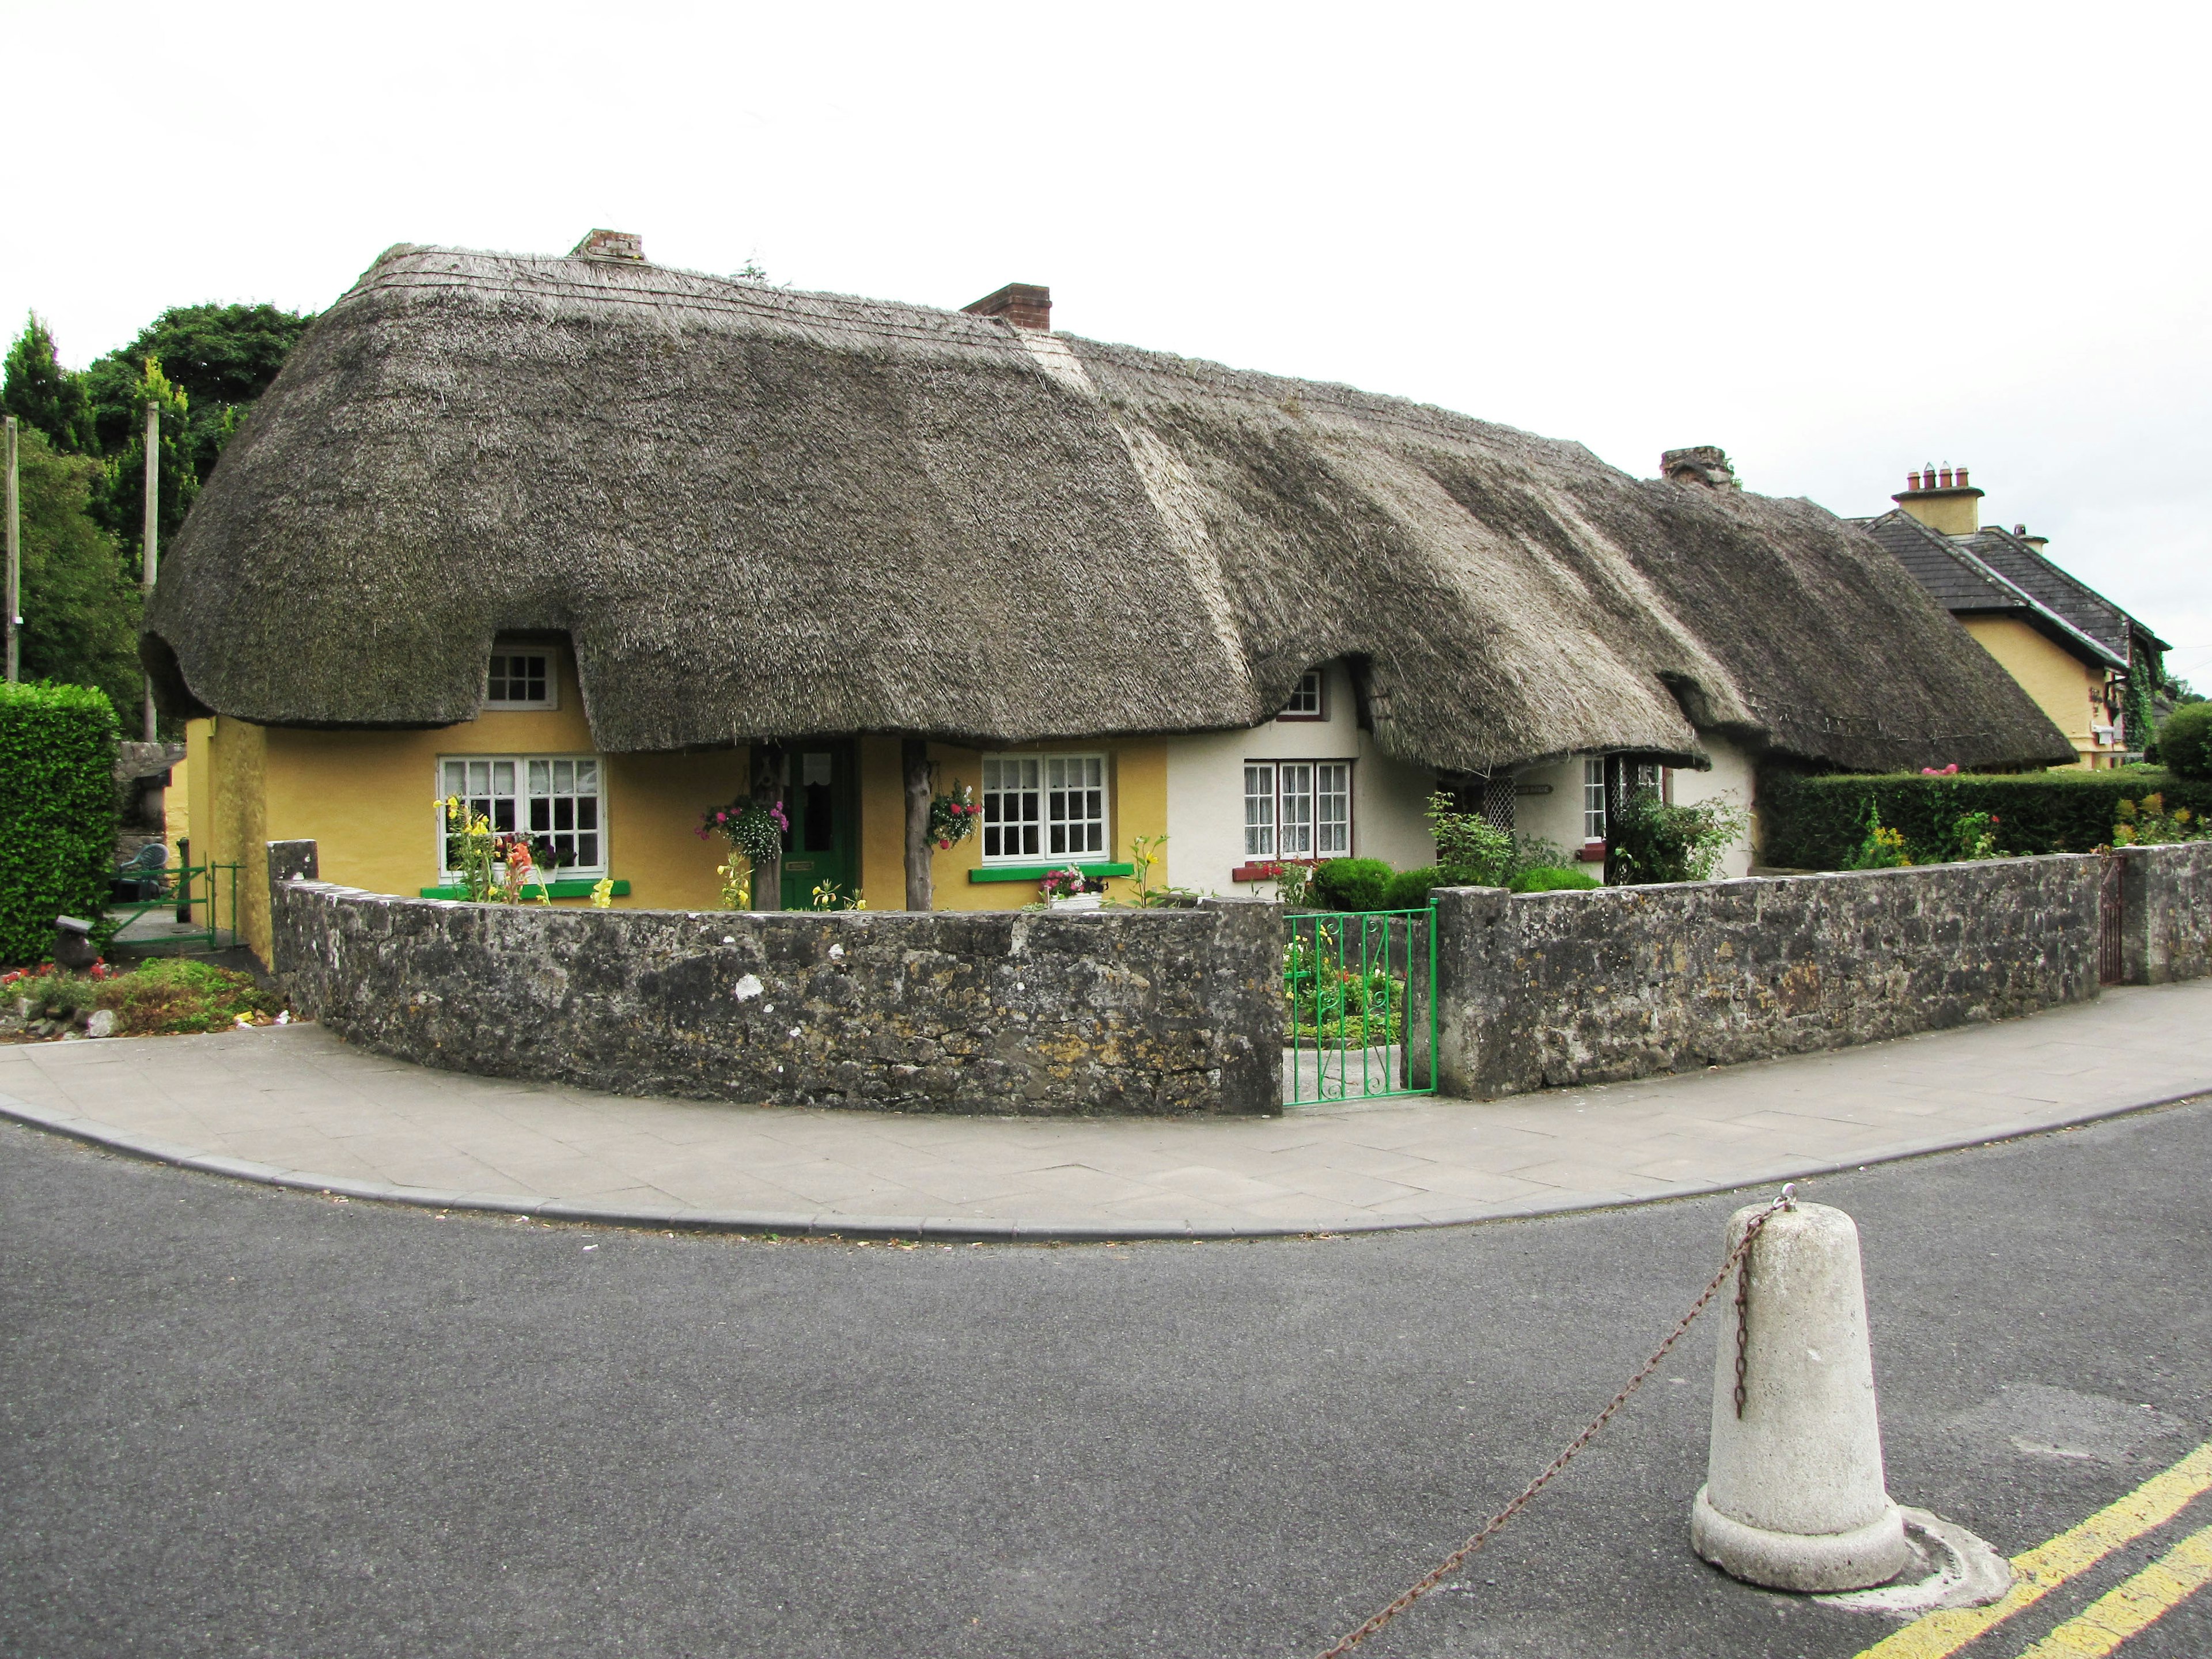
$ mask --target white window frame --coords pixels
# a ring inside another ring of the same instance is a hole
[[[1325,667],[1314,667],[1304,672],[1289,699],[1275,718],[1279,721],[1299,722],[1318,722],[1327,720],[1326,688],[1327,677]]]
[[[1100,751],[1028,751],[1014,753],[988,753],[982,757],[983,783],[977,792],[984,808],[981,863],[992,867],[1041,866],[1053,867],[1114,861],[1113,776],[1110,757]],[[1009,793],[1034,796],[1035,817],[993,818],[993,810],[1004,810],[999,797]],[[1054,817],[1055,797],[1074,793],[1087,797],[1096,791],[1097,812],[1071,816],[1064,809]],[[1074,840],[1097,840],[1098,846],[1052,849],[1055,825]],[[1096,769],[1096,785],[1086,775],[1070,786],[1068,769]],[[1036,850],[1024,850],[1022,829],[1035,826]],[[1007,787],[1006,773],[1011,769],[1016,775],[1012,790]],[[1016,844],[1008,851],[1005,839],[1010,831]],[[1000,840],[1000,851],[990,850],[994,836]],[[1035,767],[1034,775],[1024,775],[1020,769]]]
[[[461,753],[439,756],[434,764],[437,858],[442,885],[457,879],[459,872],[444,866],[447,838],[444,803],[448,797],[459,794],[466,805],[489,801],[495,809],[487,813],[496,833],[517,830],[533,837],[596,836],[596,862],[578,862],[546,872],[552,880],[596,879],[609,874],[608,780],[604,757],[587,753],[526,754]],[[479,793],[468,776],[469,788],[453,788],[448,766],[483,765],[488,787]],[[559,802],[591,800],[589,814],[580,807],[572,809],[570,828],[560,826]],[[533,827],[532,805],[542,798],[546,804],[547,828]],[[588,794],[577,787],[575,767],[590,766],[592,787]],[[547,773],[543,797],[535,792],[532,767],[543,766]],[[567,790],[560,788],[560,767],[571,768]],[[502,791],[498,768],[514,769]],[[495,810],[502,802],[512,804],[505,814]],[[588,815],[596,823],[586,827],[580,822]]]
[[[1352,856],[1355,845],[1353,761],[1340,757],[1315,758],[1249,758],[1243,763],[1243,855],[1247,861],[1306,862]],[[1340,803],[1340,814],[1328,811],[1328,803]]]
[[[487,663],[483,706],[486,710],[507,711],[535,711],[559,708],[559,656],[553,649],[501,645],[495,647]],[[513,677],[501,672],[495,678],[495,667],[519,659],[526,661],[533,659],[543,665],[543,676],[523,675],[526,680],[542,678],[545,693],[541,698],[494,696],[494,684],[512,684]]]
[[[1607,821],[1606,758],[1602,756],[1584,757],[1583,779],[1583,827],[1584,845],[1594,845],[1606,841],[1607,829]]]

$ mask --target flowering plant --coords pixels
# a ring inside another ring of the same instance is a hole
[[[696,833],[702,839],[718,833],[756,866],[772,862],[781,857],[784,836],[789,833],[790,823],[781,800],[764,805],[741,799],[725,806],[707,810]]]
[[[471,902],[520,902],[526,885],[538,884],[538,902],[550,904],[550,900],[538,867],[540,854],[529,837],[518,832],[495,832],[488,817],[471,810],[459,796],[448,796],[437,803],[443,810],[447,829],[447,862],[458,874]]]
[[[936,841],[939,850],[948,850],[971,835],[981,816],[982,808],[974,801],[972,790],[956,779],[949,793],[934,796],[931,801],[928,835]]]
[[[1103,893],[1106,890],[1105,881],[1087,878],[1079,868],[1071,866],[1049,872],[1039,880],[1041,895],[1048,902],[1083,894]]]

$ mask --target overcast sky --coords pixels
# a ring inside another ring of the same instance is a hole
[[[0,234],[0,324],[38,310],[79,366],[175,303],[247,299],[319,309],[395,241],[558,252],[596,225],[639,233],[655,262],[726,274],[756,258],[779,283],[957,307],[1013,279],[1051,285],[1057,326],[1079,334],[1405,395],[1586,445],[1628,472],[1653,477],[1662,448],[1719,442],[1751,488],[1858,515],[1881,509],[1921,462],[1971,465],[1987,519],[2049,534],[2051,555],[2175,643],[2174,669],[2212,684],[2212,388],[2202,7],[1395,5],[678,5],[79,6],[0,0],[10,190]]]

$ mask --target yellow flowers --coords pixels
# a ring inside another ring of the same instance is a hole
[[[811,908],[817,910],[861,910],[866,908],[866,900],[856,894],[848,896],[833,882],[824,882],[816,885],[811,891]]]
[[[733,910],[745,910],[750,906],[750,872],[749,866],[740,864],[734,858],[730,863],[716,866],[716,873],[721,879],[721,896],[724,908]]]
[[[604,877],[592,887],[589,896],[591,903],[594,908],[605,909],[611,907],[614,884],[611,877]]]

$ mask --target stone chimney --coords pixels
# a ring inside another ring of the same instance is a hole
[[[1669,482],[1719,490],[1740,490],[1742,487],[1725,452],[1718,446],[1699,446],[1663,452],[1662,460],[1662,476]]]
[[[1010,283],[990,295],[961,308],[963,312],[985,317],[1002,318],[1018,327],[1042,331],[1049,331],[1051,301],[1048,286],[1018,283]]]
[[[596,228],[572,250],[571,257],[584,257],[644,262],[641,238],[635,234]]]
[[[1908,473],[1908,489],[1892,497],[1907,514],[1939,533],[1956,537],[1972,537],[1980,529],[1978,502],[1985,492],[1969,485],[1967,468],[1945,466],[1939,469],[1931,462],[1924,469]]]

